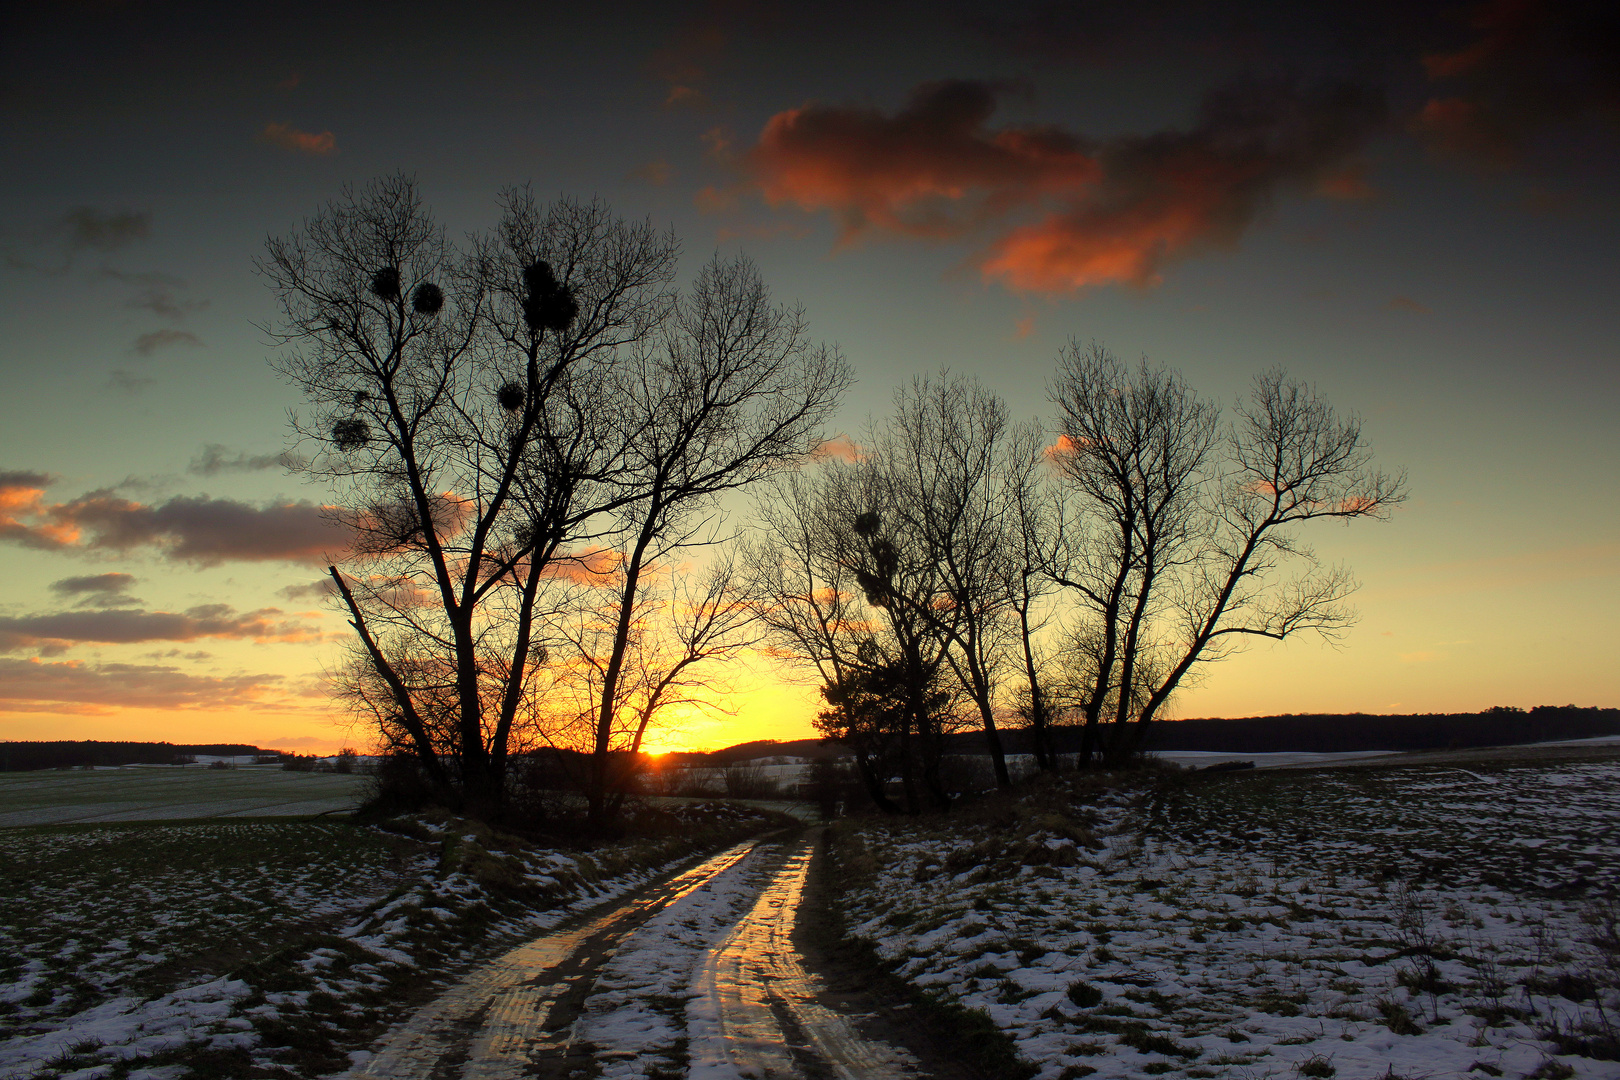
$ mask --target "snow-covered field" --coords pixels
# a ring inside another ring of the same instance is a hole
[[[842,900],[851,933],[870,938],[901,975],[990,1015],[1046,1080],[1167,1074],[1195,1077],[1618,1077],[1615,1036],[1620,1033],[1620,905],[1620,760],[1553,764],[1239,773],[1161,788],[1105,789],[1050,785],[1020,802],[989,803],[932,823],[871,823],[844,833],[839,847],[847,876],[862,880]]]
[[[271,765],[215,770],[202,767],[134,766],[85,770],[0,773],[0,827],[95,822],[166,820],[224,817],[266,817],[311,815],[353,809],[362,799],[367,776],[292,772]]]
[[[123,1077],[170,1080],[196,1072],[211,1076],[321,1076],[349,1067],[381,1030],[469,965],[512,943],[544,932],[570,914],[628,891],[723,835],[757,829],[762,819],[727,807],[692,807],[688,835],[603,848],[587,856],[527,846],[451,818],[406,822],[411,838],[339,823],[223,821],[181,825],[63,826],[0,831],[0,1047],[0,1079]]]

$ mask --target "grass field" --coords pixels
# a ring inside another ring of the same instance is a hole
[[[0,827],[59,823],[161,820],[226,817],[295,817],[351,809],[362,800],[365,776],[293,772],[270,766],[229,769],[159,767],[0,773]]]

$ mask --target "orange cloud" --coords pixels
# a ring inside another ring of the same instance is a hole
[[[956,236],[982,215],[998,213],[1053,192],[1072,191],[1097,180],[1099,167],[1081,140],[1050,127],[987,129],[998,86],[954,80],[920,86],[903,109],[890,118],[873,109],[812,105],[779,113],[768,120],[756,146],[747,153],[744,167],[770,205],[790,204],[807,211],[831,210],[843,226],[843,243],[873,228],[924,237]]]
[[[1016,340],[1022,340],[1028,338],[1034,332],[1034,317],[1030,314],[1025,314],[1016,321],[1013,335]]]
[[[359,554],[377,556],[399,553],[420,542],[422,533],[416,505],[406,499],[374,503],[361,512],[345,512],[343,517],[355,536],[354,549]],[[429,501],[429,513],[434,530],[442,540],[461,535],[477,510],[473,501],[446,490]]]
[[[591,548],[581,552],[561,554],[544,569],[547,576],[558,578],[577,584],[601,585],[623,564],[623,556],[618,550],[604,548]]]
[[[1354,156],[1383,118],[1382,98],[1358,84],[1340,83],[1308,90],[1282,83],[1240,83],[1209,94],[1192,129],[1096,141],[1052,126],[989,126],[1002,85],[962,81],[925,84],[893,116],[869,108],[810,105],[773,115],[740,163],[748,182],[768,204],[829,213],[841,224],[840,246],[874,232],[942,240],[989,228],[999,233],[976,259],[983,277],[1020,292],[1061,293],[1109,283],[1151,287],[1167,264],[1205,250],[1232,247],[1281,187],[1353,193]],[[1043,214],[1033,222],[1017,220],[1033,210]]]
[[[816,461],[831,459],[852,463],[859,461],[864,456],[858,445],[846,435],[840,434],[830,439],[824,440],[810,453],[811,460]]]
[[[1074,454],[1077,448],[1075,441],[1068,434],[1060,434],[1054,443],[1043,448],[1042,456],[1051,462],[1057,462]]]
[[[1432,313],[1431,309],[1421,303],[1404,296],[1398,296],[1390,300],[1387,306],[1391,309],[1404,311],[1416,314],[1428,314]]]
[[[707,184],[694,195],[694,202],[698,209],[705,213],[716,213],[731,209],[736,205],[736,195],[732,192]]]
[[[666,86],[665,107],[701,107],[709,101],[703,88],[710,78],[712,69],[724,54],[730,35],[721,23],[722,5],[712,5],[707,17],[682,27],[666,45],[654,51],[649,61],[650,74]]]
[[[1091,286],[1120,283],[1150,288],[1163,280],[1157,269],[1171,254],[1180,254],[1201,241],[1212,243],[1204,207],[1167,201],[1132,214],[1113,217],[1086,212],[1051,215],[1038,224],[1017,229],[995,244],[979,267],[985,280],[1000,280],[1014,291],[1052,294],[1079,290]]]
[[[1367,179],[1365,173],[1365,163],[1354,162],[1337,171],[1328,173],[1320,178],[1316,186],[1316,193],[1326,197],[1350,201],[1359,201],[1372,198],[1376,192]]]
[[[185,709],[202,708],[208,710],[262,703],[265,697],[286,692],[282,675],[251,674],[222,677],[190,675],[170,666],[109,663],[89,665],[76,661],[45,662],[31,659],[0,659],[0,712],[48,712],[82,715],[104,715],[123,708]]]
[[[335,138],[332,132],[326,131],[317,134],[302,131],[283,123],[268,123],[258,136],[259,140],[290,151],[321,156],[330,155],[336,151]]]
[[[50,550],[76,543],[79,534],[77,527],[70,522],[48,520],[48,508],[42,498],[51,479],[47,474],[28,472],[0,472],[0,540],[9,540],[25,547]]]
[[[629,175],[631,179],[639,180],[655,186],[666,186],[673,176],[673,169],[665,159],[655,159],[635,168]]]

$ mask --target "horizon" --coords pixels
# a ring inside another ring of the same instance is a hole
[[[1424,717],[1458,717],[1500,715],[1531,717],[1538,711],[1612,712],[1620,715],[1620,706],[1544,705],[1530,707],[1498,706],[1473,712],[1381,713],[1291,713],[1222,717],[1168,717],[1157,722],[1172,726],[1183,723],[1240,723],[1245,721],[1331,719],[1343,716],[1360,716],[1375,719],[1420,719]],[[201,747],[240,746],[259,753],[298,754],[296,751],[254,744],[199,740],[190,742],[177,742],[168,739],[114,740],[82,739],[0,739],[0,744],[33,744],[46,745],[81,743],[171,746],[180,751],[200,752]],[[834,742],[830,738],[814,734],[795,738],[757,738],[721,745],[671,748],[642,752],[649,757],[662,757],[674,754],[713,754],[748,746],[789,745],[806,742]],[[362,756],[377,756],[376,751],[345,746],[314,752],[313,757],[332,757],[341,750],[354,749]],[[1055,721],[1050,726],[1053,730],[1080,729],[1082,723]],[[971,740],[976,733],[968,731],[952,736]],[[1006,733],[1027,732],[1028,728],[1006,728]],[[1611,736],[1586,736],[1592,738],[1603,738]]]
[[[0,420],[0,740],[202,741],[199,735],[302,753],[372,745],[330,695],[353,634],[326,590],[333,490],[294,470],[287,412],[308,406],[270,367],[275,298],[253,271],[267,237],[285,237],[347,185],[407,172],[452,238],[494,225],[497,190],[531,181],[542,196],[601,197],[618,215],[672,230],[684,245],[677,283],[687,286],[707,252],[752,258],[777,302],[804,305],[812,339],[840,346],[857,378],[825,432],[827,454],[857,457],[904,382],[945,369],[978,379],[1056,440],[1046,389],[1064,343],[1093,341],[1180,371],[1201,398],[1227,407],[1260,373],[1281,365],[1360,421],[1378,465],[1407,472],[1411,497],[1387,522],[1305,530],[1303,540],[1359,578],[1359,619],[1339,644],[1305,638],[1255,646],[1204,671],[1172,700],[1176,716],[1206,719],[1301,715],[1418,715],[1556,700],[1620,702],[1620,439],[1620,306],[1620,150],[1614,89],[1588,61],[1582,4],[1544,4],[1506,26],[1489,5],[1321,6],[1309,11],[1103,8],[1066,16],[1035,2],[987,14],[971,3],[797,12],[716,4],[688,11],[605,9],[542,17],[473,7],[460,19],[372,19],[312,5],[222,12],[190,4],[28,11],[3,46],[11,75],[0,113],[9,174],[0,195],[6,393]],[[815,737],[816,680],[758,652],[727,673],[731,688],[650,731],[649,751]],[[722,507],[746,529],[748,499]]]

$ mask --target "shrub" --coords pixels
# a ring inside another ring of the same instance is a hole
[[[1103,998],[1103,992],[1095,986],[1084,981],[1077,981],[1069,984],[1066,989],[1067,997],[1077,1006],[1083,1008],[1089,1008],[1100,1004]]]

